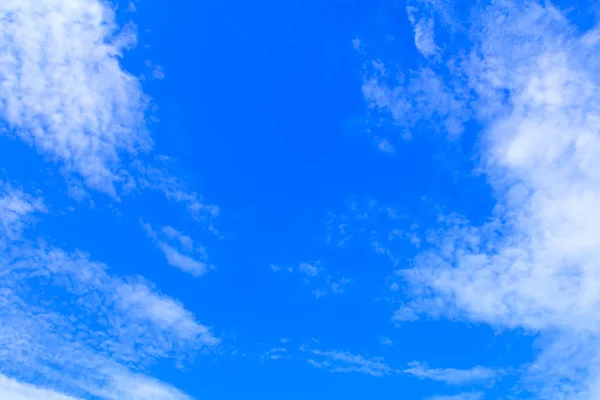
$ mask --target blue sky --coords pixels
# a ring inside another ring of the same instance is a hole
[[[600,399],[600,237],[600,106],[596,94],[600,86],[600,30],[595,3],[515,1],[478,2],[441,0],[260,2],[227,1],[177,2],[77,0],[7,0],[0,6],[0,399],[142,399],[390,399],[413,400]]]

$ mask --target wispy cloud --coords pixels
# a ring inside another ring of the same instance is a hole
[[[417,362],[412,362],[407,369],[403,370],[403,372],[421,379],[427,379],[447,383],[445,384],[458,385],[492,382],[505,373],[503,371],[477,366],[470,369],[463,370],[451,368],[435,369],[430,368],[425,364]]]
[[[188,399],[186,395],[174,388],[143,374],[145,366],[159,358],[185,358],[188,352],[212,347],[220,343],[209,328],[198,323],[193,315],[175,300],[161,293],[149,282],[139,277],[121,278],[110,275],[107,265],[91,260],[87,254],[79,251],[70,252],[28,240],[14,230],[8,230],[9,236],[0,230],[1,241],[5,245],[0,255],[0,302],[2,310],[0,314],[0,353],[3,359],[2,372],[10,376],[27,376],[43,382],[51,382],[60,392],[83,396],[90,395],[111,399]],[[39,204],[40,200],[29,197],[18,189],[5,186],[0,204]],[[18,211],[13,222],[23,230],[27,227],[28,216],[36,207],[10,207]],[[36,297],[28,296],[31,287],[46,289],[36,291]]]
[[[0,398],[8,400],[32,400],[36,399],[53,400],[77,400],[76,398],[61,394],[51,390],[38,387],[28,384],[19,382],[13,379],[0,374]]]
[[[476,116],[483,129],[480,150],[480,171],[485,173],[494,190],[497,206],[488,223],[475,227],[462,217],[450,218],[437,234],[437,249],[417,256],[414,269],[399,272],[412,286],[413,301],[400,314],[414,317],[420,313],[471,320],[548,335],[548,340],[541,354],[528,370],[526,379],[534,383],[531,387],[542,399],[600,397],[600,363],[595,355],[600,348],[600,317],[596,310],[600,307],[600,278],[597,267],[600,263],[600,213],[596,204],[600,203],[600,139],[598,135],[600,107],[596,94],[600,85],[599,65],[600,28],[595,26],[585,32],[572,25],[560,10],[548,3],[502,1],[476,10],[468,35],[471,45],[456,52],[468,55],[447,60],[461,80],[444,81],[435,73],[425,73],[431,83],[418,102],[409,102],[406,96],[414,82],[389,87],[380,75],[366,80],[363,90],[367,99],[374,107],[387,110],[396,119],[415,107],[426,115],[435,109],[443,125],[452,119],[459,121],[469,114]],[[474,96],[457,108],[451,104],[462,99],[468,90]]]
[[[278,266],[272,265],[270,267],[273,272],[285,271],[289,273],[297,274],[301,276],[303,281],[308,285],[312,287],[312,294],[318,299],[330,293],[339,294],[343,294],[348,286],[353,282],[349,279],[338,276],[340,275],[330,273],[322,266],[320,261],[316,261],[314,262],[305,262],[301,263],[296,267],[292,267],[282,268]]]
[[[156,232],[149,223],[142,222],[142,225],[148,236],[154,240],[159,250],[164,254],[165,258],[170,265],[194,276],[198,277],[203,275],[209,270],[210,266],[206,264],[206,254],[202,246],[197,245],[190,237],[183,234],[172,227],[168,226],[162,228],[161,232]],[[191,256],[199,257],[203,260],[199,260]],[[167,240],[174,244],[169,244]]]
[[[464,392],[466,393],[461,393],[453,395],[442,395],[434,396],[426,398],[426,400],[480,400],[484,398],[484,392]]]
[[[304,349],[309,355],[307,362],[317,368],[323,368],[333,372],[352,372],[363,373],[377,377],[381,377],[395,372],[380,358],[373,358],[369,359],[349,352],[339,351],[325,351]]]
[[[267,359],[275,361],[285,358],[291,358],[289,357],[287,348],[283,347],[276,347],[278,348],[273,348],[265,352],[261,357],[263,360]]]
[[[181,203],[185,206],[192,217],[197,220],[208,222],[208,228],[214,232],[215,230],[212,224],[212,218],[218,216],[219,212],[218,206],[207,204],[204,200],[201,195],[188,189],[183,181],[168,171],[168,165],[173,161],[168,157],[159,157],[156,161],[156,166],[142,163],[139,160],[132,163],[132,169],[136,174],[138,184],[140,188],[154,190],[163,193],[165,197],[169,200]]]

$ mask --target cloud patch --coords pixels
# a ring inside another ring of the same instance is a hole
[[[170,226],[163,227],[160,232],[156,232],[151,225],[142,221],[142,227],[150,238],[155,242],[157,247],[163,254],[168,264],[195,277],[200,277],[213,267],[206,263],[207,256],[203,247],[195,243],[194,240],[178,231]]]
[[[80,176],[87,186],[117,197],[116,185],[127,186],[130,180],[129,175],[120,165],[124,154],[131,155],[149,148],[152,142],[145,127],[144,116],[147,101],[137,79],[122,69],[119,60],[123,52],[135,44],[136,36],[132,27],[128,25],[119,31],[115,23],[113,11],[103,2],[95,0],[62,0],[28,1],[8,0],[0,3],[0,46],[4,49],[0,62],[0,115],[7,124],[10,132],[33,147],[40,153],[60,163],[64,173]]]

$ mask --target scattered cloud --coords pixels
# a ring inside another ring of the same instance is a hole
[[[395,373],[381,358],[374,358],[368,359],[348,352],[338,351],[326,351],[305,349],[309,356],[307,362],[317,368],[321,368],[326,369],[332,372],[355,372],[362,373],[377,377],[388,375]]]
[[[313,288],[312,293],[318,299],[330,293],[339,294],[343,294],[345,291],[347,286],[353,282],[349,279],[341,277],[337,274],[328,273],[326,269],[322,267],[320,261],[313,262],[307,262],[301,263],[296,267],[291,267],[283,268],[278,266],[272,265],[270,267],[273,272],[285,271],[289,273],[294,273],[298,274],[302,277],[302,281]]]
[[[318,266],[319,262],[317,262],[316,265],[308,263],[302,263],[298,266],[298,270],[309,277],[316,277],[319,273],[319,271]]]
[[[290,356],[286,353],[288,353],[287,348],[281,347],[277,348],[273,348],[265,352],[261,357],[263,359],[269,359],[275,361],[285,358],[289,358]]]
[[[362,91],[369,110],[383,117],[390,116],[395,125],[403,129],[424,126],[441,130],[453,137],[463,132],[465,121],[469,119],[472,113],[469,104],[471,100],[469,91],[461,86],[456,82],[446,82],[437,71],[441,67],[433,66],[425,66],[417,70],[406,73],[397,70],[396,66],[386,66],[377,59],[366,66],[363,80]],[[403,138],[411,134],[403,130]]]
[[[505,371],[491,369],[479,366],[467,370],[463,370],[451,368],[437,369],[431,369],[425,364],[417,362],[412,362],[403,372],[421,379],[427,379],[446,383],[452,385],[462,385],[467,384],[492,382],[502,375]]]
[[[395,151],[395,147],[392,143],[391,144],[387,138],[375,138],[376,143],[379,150],[385,153],[394,153]]]
[[[434,396],[426,398],[426,400],[480,400],[484,398],[484,392],[465,392],[460,394],[452,395],[442,395]]]
[[[192,313],[188,311],[177,301],[161,293],[149,282],[139,277],[122,278],[110,275],[107,265],[91,260],[88,254],[78,251],[69,252],[38,242],[30,241],[17,230],[0,231],[0,237],[4,247],[0,255],[0,302],[2,310],[0,314],[0,354],[3,359],[3,373],[13,377],[25,376],[44,382],[52,382],[57,391],[77,396],[94,396],[110,399],[189,399],[183,392],[144,374],[144,368],[159,358],[185,359],[190,352],[212,348],[220,343],[208,327],[198,323]],[[19,205],[7,208],[14,211],[13,226],[24,232],[31,214],[42,207],[32,207],[42,201],[24,194],[21,190],[4,185],[0,204]],[[4,384],[27,393],[35,388],[16,384],[13,380],[0,380]],[[35,297],[29,296],[30,288],[37,288]]]
[[[203,248],[195,243],[190,237],[183,234],[172,227],[168,226],[162,228],[160,232],[155,232],[150,224],[142,222],[142,226],[149,237],[154,240],[158,249],[164,254],[165,258],[170,265],[194,276],[199,277],[205,274],[211,266],[207,265],[205,261],[207,257]],[[192,257],[194,255],[202,259],[198,260]],[[166,242],[168,241],[175,243],[172,245]]]
[[[380,344],[387,346],[389,346],[393,344],[393,342],[390,338],[386,337],[382,337],[380,340]]]
[[[183,182],[172,174],[168,172],[166,166],[171,160],[167,157],[160,157],[158,160],[158,166],[153,166],[136,161],[132,163],[133,169],[137,172],[139,186],[143,189],[148,189],[162,192],[168,200],[175,201],[184,204],[192,217],[199,221],[205,221],[209,223],[208,229],[216,233],[216,231],[212,224],[212,218],[217,217],[219,213],[218,206],[205,203],[201,195],[195,192],[188,190]]]

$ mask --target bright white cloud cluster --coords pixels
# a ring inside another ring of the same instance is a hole
[[[428,114],[433,109],[447,109],[444,121],[454,118],[456,110],[445,99],[441,104],[437,93],[449,99],[468,91],[475,94],[472,102],[473,112],[484,126],[481,144],[482,168],[497,195],[497,206],[489,223],[475,227],[460,217],[447,218],[445,227],[437,233],[436,250],[421,254],[415,261],[415,268],[398,272],[409,282],[413,299],[397,315],[397,319],[413,319],[420,313],[472,320],[510,328],[520,328],[549,335],[552,339],[529,369],[526,379],[533,381],[540,398],[575,398],[600,399],[600,362],[596,355],[600,349],[600,213],[600,103],[597,97],[600,81],[600,28],[595,27],[585,32],[578,31],[559,10],[549,4],[542,6],[533,1],[520,4],[504,0],[485,7],[476,14],[469,37],[476,41],[464,54],[449,61],[465,79],[461,83],[437,81],[438,89],[423,93],[425,100],[408,103],[406,93],[413,93],[412,85],[397,87],[382,85],[379,77],[366,80],[363,90],[370,104],[390,111],[395,119],[405,114],[408,108]],[[465,114],[459,106],[457,119],[462,119]]]
[[[115,184],[131,185],[129,174],[120,168],[121,152],[130,153],[150,147],[151,141],[144,127],[145,100],[137,79],[123,70],[118,59],[124,50],[136,42],[131,26],[117,32],[112,10],[103,2],[96,0],[7,0],[0,3],[0,45],[3,49],[0,61],[0,115],[7,124],[10,131],[34,147],[41,153],[59,161],[67,174],[75,173],[83,179],[86,185],[116,196]]]

